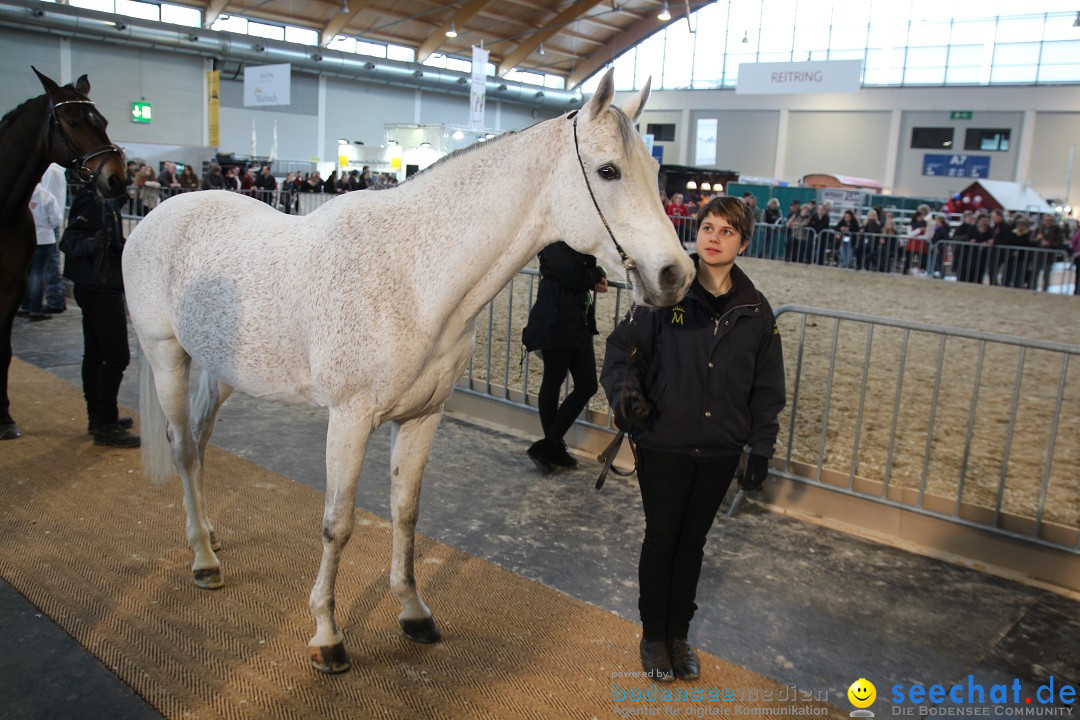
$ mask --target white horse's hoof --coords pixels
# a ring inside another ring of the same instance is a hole
[[[343,644],[340,642],[330,646],[309,647],[311,664],[317,671],[328,674],[335,674],[348,671],[351,667],[351,662]]]
[[[222,575],[220,568],[209,568],[205,569],[195,570],[193,574],[195,584],[202,589],[218,589],[224,586]]]
[[[432,617],[418,619],[405,619],[399,620],[400,625],[406,637],[415,642],[428,644],[438,642],[441,638],[441,633]]]

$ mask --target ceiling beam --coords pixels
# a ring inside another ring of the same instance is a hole
[[[422,63],[434,52],[439,48],[446,38],[445,34],[453,22],[456,30],[460,33],[465,24],[495,0],[470,0],[462,6],[446,21],[439,25],[417,50],[417,62]]]
[[[228,0],[211,0],[204,14],[203,27],[210,28],[222,13],[228,4]]]
[[[321,31],[320,38],[320,45],[326,47],[346,26],[361,10],[371,4],[371,0],[347,0],[348,13],[343,11],[336,14],[326,25]]]
[[[497,69],[497,75],[501,77],[514,68],[520,62],[537,50],[541,41],[547,40],[556,35],[567,25],[579,19],[605,0],[579,0],[558,14],[555,18],[537,33],[529,37],[503,58]]]
[[[567,90],[573,89],[610,61],[623,50],[634,46],[664,27],[672,25],[686,16],[686,4],[679,8],[676,3],[669,3],[669,10],[673,17],[665,23],[660,21],[651,13],[627,28],[617,36],[618,46],[614,48],[609,46],[599,50],[581,59],[574,71],[567,76]]]

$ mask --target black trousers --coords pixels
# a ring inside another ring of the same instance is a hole
[[[538,395],[538,408],[545,438],[551,441],[560,442],[598,388],[594,350],[591,341],[586,348],[574,349],[542,349],[544,367],[541,385]],[[573,388],[560,407],[559,398],[561,388],[568,371],[573,381]]]
[[[124,371],[130,362],[124,293],[113,290],[105,290],[78,284],[74,286],[74,297],[82,312],[82,322],[84,338],[84,356],[82,366],[82,378],[84,395],[87,405],[88,416],[98,425],[116,424],[118,417],[117,397]]]
[[[691,620],[697,608],[695,600],[707,535],[738,466],[739,457],[697,457],[638,448],[637,473],[646,520],[646,529],[639,565],[639,606],[644,638],[649,641],[687,637]]]

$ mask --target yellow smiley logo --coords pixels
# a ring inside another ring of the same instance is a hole
[[[872,683],[864,678],[860,678],[849,687],[848,692],[848,700],[857,708],[866,708],[873,704],[876,698],[876,688]]]

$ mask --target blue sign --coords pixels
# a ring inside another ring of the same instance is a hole
[[[923,163],[922,176],[958,177],[985,178],[989,175],[991,157],[985,156],[973,156],[957,154],[925,154]]]
[[[651,151],[652,157],[656,159],[658,163],[663,163],[664,147],[665,146],[653,144]]]

